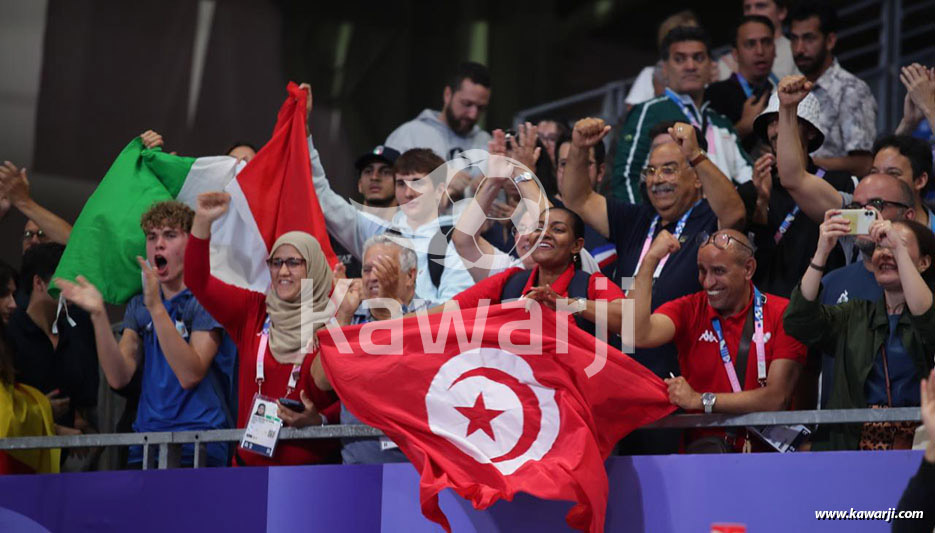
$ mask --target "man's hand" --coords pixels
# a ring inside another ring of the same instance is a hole
[[[688,383],[684,377],[679,377],[663,379],[667,385],[670,403],[686,410],[701,410],[704,408],[701,400],[701,394],[697,393]]]
[[[647,254],[647,256],[660,261],[666,256],[679,250],[680,248],[680,242],[671,233],[666,230],[662,230],[653,241]]]
[[[83,276],[78,275],[75,283],[61,278],[56,278],[54,282],[66,299],[91,314],[103,314],[105,310],[103,299],[101,294],[96,287],[92,284]]]
[[[774,154],[765,154],[756,160],[754,165],[753,182],[759,199],[763,199],[768,203],[771,195],[772,183],[772,171],[776,161]]]
[[[373,259],[372,268],[373,275],[377,279],[379,288],[378,296],[382,298],[398,299],[399,295],[395,294],[399,279],[399,268],[393,265],[392,261],[388,257],[382,256],[378,256]]]
[[[312,109],[313,105],[313,97],[311,85],[307,83],[303,83],[299,85],[299,89],[304,89],[307,91],[306,108],[306,112],[307,116],[311,114]]]
[[[362,281],[359,277],[351,280],[336,312],[335,318],[341,326],[350,325],[353,318],[354,313],[360,305],[362,298]],[[335,294],[335,296],[340,297],[340,294]]]
[[[53,418],[58,418],[65,414],[69,410],[70,402],[70,398],[65,396],[60,396],[60,389],[56,389],[46,394],[46,396],[49,400],[52,408]]]
[[[683,155],[690,161],[699,154],[701,150],[698,144],[695,128],[689,124],[678,122],[667,130],[678,146]]]
[[[756,118],[766,107],[768,103],[770,93],[765,91],[758,95],[753,95],[745,101],[743,106],[742,115],[736,126],[738,133],[742,136],[749,135],[753,130],[753,124]]]
[[[311,400],[307,396],[303,389],[300,393],[300,399],[305,408],[303,412],[298,413],[286,407],[277,401],[279,406],[277,416],[283,420],[284,425],[299,428],[315,425],[321,425],[323,421],[319,411]]]
[[[140,135],[142,141],[146,149],[152,149],[158,147],[164,147],[164,142],[163,137],[158,133],[152,130],[148,130]]]
[[[935,119],[935,69],[929,69],[917,63],[912,64],[902,68],[900,72],[900,79],[906,88],[909,96],[917,108],[927,117],[931,120]]]
[[[29,182],[25,168],[20,169],[10,161],[5,161],[0,168],[0,195],[5,196],[13,205],[20,206],[31,200]]]
[[[589,117],[576,121],[572,134],[572,144],[576,147],[584,150],[588,150],[602,140],[611,131],[611,126],[605,124],[602,119]]]
[[[160,306],[162,305],[160,294],[159,283],[156,273],[144,258],[137,256],[136,259],[142,270],[142,284],[144,305],[151,313]]]
[[[788,108],[797,109],[798,104],[802,101],[813,88],[813,83],[807,80],[806,76],[798,75],[791,75],[783,78],[778,85],[777,91],[781,107]]]

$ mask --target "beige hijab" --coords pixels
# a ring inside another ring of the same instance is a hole
[[[305,355],[304,348],[315,331],[324,325],[331,314],[326,310],[332,288],[332,273],[317,240],[309,234],[301,231],[292,231],[284,234],[276,240],[269,255],[269,259],[282,244],[289,244],[296,248],[306,262],[307,271],[306,278],[313,281],[302,288],[296,301],[285,301],[279,298],[271,284],[266,296],[266,305],[271,324],[269,338],[270,351],[277,362],[287,364],[299,363]]]

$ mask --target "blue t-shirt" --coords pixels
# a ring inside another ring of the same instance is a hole
[[[653,286],[651,307],[653,311],[662,304],[702,290],[698,278],[697,253],[704,237],[718,230],[717,217],[706,200],[702,200],[691,210],[679,239],[682,247],[669,257]],[[634,272],[653,220],[657,213],[650,203],[632,204],[607,197],[607,206],[610,241],[616,245],[617,261],[614,281],[619,284],[622,277],[636,276]],[[634,358],[660,377],[669,377],[670,373],[680,374],[677,358],[677,352],[673,344],[669,343],[656,348],[637,349]],[[678,224],[677,220],[663,227],[661,222],[656,225],[653,238],[664,228],[674,235]]]
[[[920,389],[920,381],[915,363],[905,349],[901,339],[895,332],[901,315],[888,315],[890,331],[885,347],[886,367],[883,360],[884,354],[882,350],[875,357],[873,367],[865,383],[865,396],[868,405],[887,405],[889,400],[886,390],[886,379],[888,373],[890,384],[890,397],[892,401],[892,407],[902,407],[917,406],[921,404]]]
[[[875,301],[883,297],[883,289],[876,283],[873,273],[866,268],[862,259],[851,264],[834,270],[825,275],[822,280],[821,303],[825,305],[834,305],[841,304],[853,299]],[[834,361],[833,354],[823,353],[821,367],[821,385],[820,404],[823,409],[826,405],[831,394],[833,383]]]
[[[236,418],[232,411],[236,360],[236,350],[233,343],[223,329],[197,301],[189,290],[186,289],[168,300],[163,299],[163,303],[181,335],[188,343],[191,332],[219,330],[222,335],[222,342],[204,379],[194,389],[184,390],[166,359],[154,330],[150,313],[146,308],[141,294],[132,298],[127,305],[124,320],[124,328],[133,330],[139,335],[143,348],[143,361],[141,391],[137,416],[132,428],[138,432],[157,432],[232,428]],[[213,443],[207,445],[208,465],[223,465],[227,462],[228,448],[227,443]],[[141,447],[131,447],[130,463],[142,461]],[[183,446],[183,463],[190,463],[193,456],[193,446]]]

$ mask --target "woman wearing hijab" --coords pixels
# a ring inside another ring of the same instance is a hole
[[[223,325],[238,346],[239,368],[239,392],[238,427],[246,427],[257,394],[274,399],[285,398],[300,401],[304,408],[301,413],[279,403],[278,415],[286,426],[299,427],[325,424],[329,420],[337,420],[339,406],[335,395],[318,390],[312,379],[309,368],[315,356],[301,342],[303,301],[312,303],[304,318],[308,321],[319,319],[324,313],[332,287],[332,273],[316,239],[307,233],[295,231],[283,234],[275,242],[267,260],[272,283],[266,295],[227,284],[210,274],[209,242],[212,222],[227,213],[231,195],[221,192],[208,192],[200,195],[185,255],[184,281],[200,303]],[[316,463],[331,459],[337,450],[336,442],[323,440],[279,441],[272,459],[238,448],[235,457],[237,464],[257,466]],[[314,280],[303,290],[302,279]]]

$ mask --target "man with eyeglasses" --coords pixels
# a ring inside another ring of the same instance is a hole
[[[806,347],[784,332],[782,317],[788,304],[787,299],[760,291],[752,281],[757,265],[753,248],[746,236],[735,230],[723,230],[698,238],[701,242],[697,249],[698,280],[703,290],[663,304],[653,312],[649,303],[653,284],[653,273],[664,258],[679,251],[684,245],[665,229],[654,239],[637,274],[630,296],[635,302],[634,344],[638,347],[652,347],[673,342],[678,349],[680,376],[667,378],[670,402],[688,411],[711,413],[716,412],[738,414],[752,412],[785,410],[788,406],[806,358]],[[687,433],[686,448],[690,451],[741,451],[746,443],[758,446],[746,431],[700,430]]]
[[[640,197],[641,169],[645,167],[650,154],[650,131],[657,122],[672,120],[689,123],[699,129],[707,141],[710,160],[736,184],[752,195],[752,165],[749,157],[742,147],[732,121],[712,108],[709,102],[705,101],[705,88],[708,83],[713,65],[710,55],[709,37],[700,27],[679,26],[669,31],[660,44],[660,53],[663,63],[667,86],[662,96],[634,106],[618,134],[617,147],[611,179],[614,197],[633,203],[640,203],[644,200]]]
[[[683,243],[683,249],[662,261],[654,276],[656,280],[651,295],[653,308],[673,299],[699,291],[695,253],[698,246],[696,236],[701,233],[711,233],[721,228],[734,228],[743,225],[745,212],[741,199],[728,178],[706,157],[694,128],[686,123],[677,123],[668,131],[673,142],[657,143],[649,157],[649,164],[643,171],[649,203],[634,204],[603,196],[591,188],[588,170],[588,156],[590,148],[599,142],[610,129],[601,119],[585,118],[575,124],[563,180],[560,187],[564,203],[603,236],[615,244],[618,256],[615,281],[620,282],[623,277],[633,276],[643,261],[653,238],[662,230],[667,230]],[[637,350],[636,359],[663,378],[677,368],[674,347],[667,346],[656,350]]]
[[[802,77],[787,77],[780,81],[776,94],[771,97],[768,106],[754,121],[754,131],[776,153],[762,155],[754,165],[754,181],[757,191],[757,202],[749,229],[756,248],[757,270],[754,281],[764,291],[788,297],[808,266],[809,254],[802,251],[814,249],[818,239],[818,227],[828,209],[839,209],[851,200],[857,179],[847,172],[820,169],[809,155],[824,143],[824,132],[818,127],[821,109],[817,98],[809,92]],[[833,269],[846,264],[849,257],[839,247],[829,258]]]
[[[29,180],[25,168],[19,168],[10,161],[4,161],[0,168],[0,217],[4,216],[8,211],[10,207],[16,207],[27,219],[23,234],[22,249],[23,253],[36,244],[51,242],[67,245],[72,226],[61,218],[39,204],[31,197]]]

